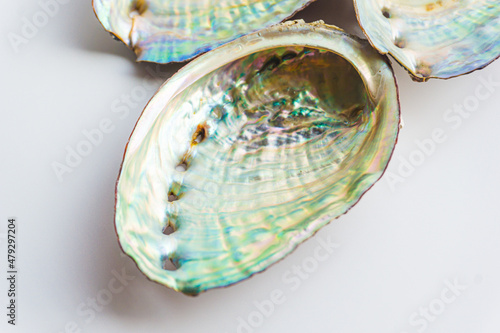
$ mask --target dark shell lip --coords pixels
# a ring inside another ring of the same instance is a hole
[[[92,0],[92,6],[94,14],[101,25],[113,38],[120,41],[136,54],[137,58],[143,50],[133,45],[131,41],[129,42],[126,41],[115,32],[107,28],[99,16],[96,9],[95,2],[98,0]],[[219,44],[211,47],[210,46],[208,51],[201,51],[191,56],[186,57],[180,60],[158,61],[151,60],[145,59],[136,59],[136,62],[155,63],[161,64],[174,63],[182,63],[187,62],[194,59],[203,54],[215,48],[225,44]],[[307,0],[307,2],[302,5],[280,21],[278,22],[267,24],[262,26],[261,29],[284,22],[291,18],[299,12],[308,6],[316,0]],[[253,30],[245,33],[244,35],[254,33],[259,30]],[[238,38],[236,35],[234,38],[226,42],[226,43]]]
[[[434,79],[447,80],[455,78],[472,73],[485,68],[495,61],[500,58],[500,53],[495,57],[484,64],[480,66],[464,72],[462,73],[446,77],[442,77],[434,75],[423,76],[422,74],[418,75],[418,74],[411,71],[401,60],[396,57],[389,51],[384,52],[377,48],[370,35],[361,22],[359,10],[357,3],[361,0],[353,0],[354,4],[355,12],[358,23],[363,33],[372,47],[382,54],[385,55],[389,54],[398,64],[406,70],[412,80],[416,82],[426,82],[430,79]]]
[[[114,224],[115,233],[121,250],[132,259],[138,269],[147,279],[160,285],[166,286],[188,296],[196,296],[209,290],[216,289],[225,288],[246,280],[257,274],[262,273],[272,266],[280,262],[286,257],[296,250],[298,246],[315,235],[320,230],[317,229],[301,242],[294,247],[289,253],[259,271],[253,273],[242,279],[227,284],[200,290],[190,289],[175,289],[150,277],[140,269],[139,263],[134,256],[126,252],[122,245],[118,231],[116,222]],[[386,63],[390,71],[395,86],[396,98],[395,102],[397,106],[397,123],[394,142],[388,156],[388,160],[379,176],[360,196],[345,212],[328,221],[325,225],[329,224],[351,210],[361,199],[382,177],[385,173],[392,157],[397,143],[401,126],[401,115],[399,94],[399,90],[395,74],[388,57],[385,55],[381,55],[381,59]],[[172,77],[176,76],[178,72],[183,71],[181,69],[164,82],[157,92],[153,95],[141,112],[137,120],[126,144],[124,150],[123,157],[115,184],[114,220],[116,221],[118,195],[118,189],[119,183],[123,169],[126,155],[128,151],[130,141],[142,117],[158,92],[166,85],[170,82]],[[342,32],[342,30],[334,26],[325,25],[321,22],[315,22],[307,25],[314,26],[322,26],[331,27]],[[287,22],[284,24],[303,24],[303,22],[297,21]],[[353,39],[361,41],[364,40],[356,36],[348,35]],[[256,32],[250,35],[255,35],[259,32]],[[283,24],[277,25],[282,26]]]

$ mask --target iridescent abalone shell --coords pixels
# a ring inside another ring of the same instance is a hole
[[[121,40],[137,54],[138,61],[145,61],[163,63],[184,61],[243,35],[283,21],[314,0],[222,0],[218,1],[208,0],[93,0],[94,11],[105,29]]]
[[[354,0],[359,21],[365,33],[374,47],[384,54],[389,53],[410,72],[416,80],[423,81],[429,78],[449,78],[461,75],[486,66],[500,56],[500,0]]]
[[[382,175],[393,151],[399,128],[399,108],[397,87],[387,59],[370,46],[368,42],[349,35],[337,28],[320,23],[308,24],[296,20],[248,35],[205,54],[184,67],[161,87],[145,108],[130,138],[117,185],[115,223],[122,249],[135,260],[140,270],[152,280],[189,295],[195,295],[208,289],[230,285],[261,271],[284,257],[319,229],[351,208]]]

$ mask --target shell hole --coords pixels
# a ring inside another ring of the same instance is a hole
[[[168,197],[168,201],[171,202],[177,201],[179,198],[180,197],[172,192],[169,192]]]
[[[382,7],[382,15],[386,18],[391,18],[391,16],[390,12],[388,8],[384,7],[383,9]]]
[[[162,267],[164,270],[173,271],[177,270],[178,268],[170,258],[166,258],[162,260],[164,261],[163,262]]]
[[[206,131],[204,126],[202,125],[198,125],[198,127],[196,131],[193,136],[193,144],[198,144],[202,142],[206,137]]]
[[[181,184],[177,182],[173,182],[170,186],[170,188],[167,197],[168,202],[173,202],[179,200],[182,194],[182,186]]]
[[[163,229],[162,233],[165,235],[169,235],[173,233],[174,231],[175,233],[175,231],[171,224],[170,223],[166,225]]]
[[[175,170],[179,172],[185,172],[187,169],[187,163],[183,161],[184,162],[182,162],[175,167]]]

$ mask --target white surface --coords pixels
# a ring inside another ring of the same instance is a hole
[[[114,186],[126,142],[139,114],[160,83],[158,79],[170,76],[180,65],[158,66],[133,63],[133,54],[122,45],[112,40],[95,19],[89,1],[67,1],[16,53],[9,41],[9,33],[21,34],[24,18],[30,20],[42,10],[39,2],[31,0],[4,3],[0,23],[2,37],[2,120],[0,124],[1,146],[0,235],[6,232],[7,217],[17,216],[18,226],[18,323],[14,328],[7,324],[6,309],[2,305],[0,328],[1,332],[216,332],[331,332],[354,333],[450,332],[459,333],[500,331],[498,312],[500,308],[500,177],[498,172],[500,132],[500,85],[466,118],[447,119],[449,108],[474,101],[476,89],[486,93],[483,80],[500,81],[500,61],[470,75],[448,81],[413,82],[399,66],[395,65],[405,126],[401,132],[394,156],[386,174],[348,214],[328,225],[291,255],[265,272],[229,288],[210,291],[195,298],[188,297],[148,281],[129,259],[121,256],[113,227]],[[320,18],[359,34],[351,2],[319,0],[297,16],[309,22]],[[63,174],[60,182],[53,169],[53,162],[65,163],[68,146],[74,150],[85,138],[83,131],[97,128],[104,119],[109,119],[113,128],[71,172]],[[435,128],[441,129],[446,139],[427,155],[418,154],[418,143],[430,139]],[[405,161],[423,156],[424,161],[392,187],[388,175],[397,176]],[[280,289],[285,300],[264,317],[254,302],[266,303]],[[315,266],[319,241],[330,239],[339,246]],[[109,284],[122,269],[134,279],[114,293],[109,294]],[[6,241],[0,237],[0,277],[6,274]],[[97,311],[89,309],[88,302],[97,296],[106,303]],[[312,272],[300,279],[292,267],[304,264]],[[430,306],[440,314],[424,319],[417,313]],[[455,280],[466,289],[453,294],[445,288]],[[7,304],[6,279],[0,285],[0,304]],[[122,99],[134,92],[130,107]],[[164,73],[153,77],[147,72],[158,69]],[[242,329],[240,319],[255,325]]]

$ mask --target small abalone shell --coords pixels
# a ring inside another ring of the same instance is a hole
[[[163,63],[184,61],[243,35],[282,21],[314,0],[267,0],[263,1],[231,0],[220,0],[216,1],[204,0],[93,0],[94,11],[105,29],[122,41],[136,53],[138,61],[145,61]]]
[[[399,105],[396,83],[386,58],[378,53],[365,41],[349,35],[337,28],[319,23],[309,24],[297,21],[269,28],[234,41],[193,60],[162,86],[146,107],[130,138],[117,185],[115,226],[122,248],[150,279],[187,294],[194,295],[209,289],[229,285],[247,278],[283,258],[320,228],[350,209],[381,176],[392,154],[399,128]]]
[[[415,80],[424,81],[430,78],[449,78],[465,74],[484,67],[500,56],[500,0],[361,0],[354,0],[359,22],[373,46],[383,54],[389,53],[410,72]]]

